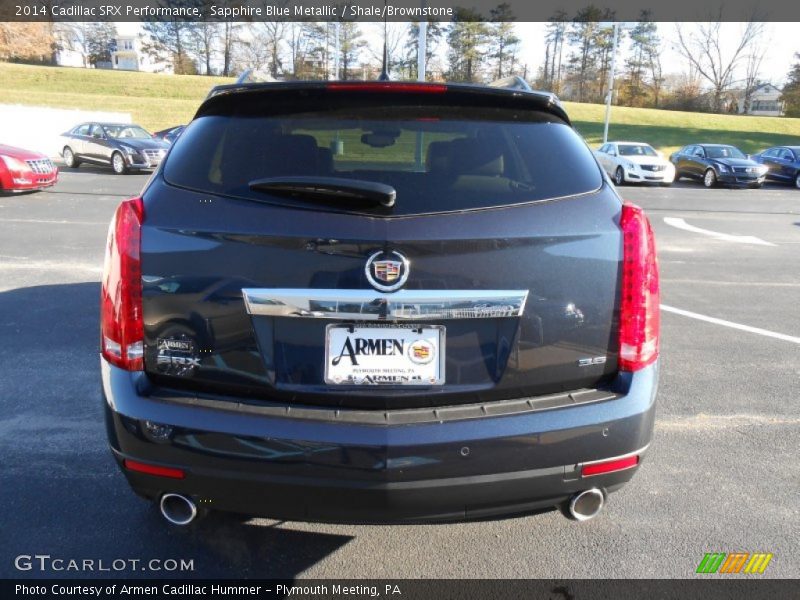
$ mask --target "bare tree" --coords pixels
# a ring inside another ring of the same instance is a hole
[[[746,56],[746,64],[744,84],[743,103],[742,112],[749,114],[754,93],[762,83],[760,76],[762,63],[766,52],[766,46],[754,43],[750,53]]]
[[[383,43],[386,45],[387,61],[387,71],[390,75],[398,70],[402,67],[404,61],[403,52],[403,44],[407,29],[407,25],[403,23],[387,23],[384,30],[384,23],[374,24],[382,40],[382,44],[378,45],[373,45],[369,47],[369,53],[378,64],[382,64],[383,58]]]
[[[703,79],[711,85],[713,97],[712,108],[716,113],[721,111],[725,94],[732,82],[734,72],[747,52],[762,34],[764,23],[753,20],[746,22],[734,48],[726,52],[722,46],[723,41],[722,28],[723,15],[721,8],[715,22],[697,23],[689,32],[680,24],[676,24],[678,42],[676,46],[677,51],[693,66]]]

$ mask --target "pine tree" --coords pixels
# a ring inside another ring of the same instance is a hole
[[[789,117],[800,117],[800,52],[794,55],[797,62],[791,68],[787,78],[787,82],[783,89],[781,99],[785,104],[785,115]]]
[[[471,9],[461,8],[455,8],[454,17],[447,30],[449,73],[449,80],[459,82],[477,82],[482,80],[484,63],[486,57],[489,29],[482,15]]]
[[[652,89],[652,85],[647,84],[648,73],[651,73],[654,57],[659,54],[660,41],[657,26],[651,19],[650,11],[644,10],[640,15],[640,19],[636,26],[630,31],[630,54],[626,62],[625,91],[625,103],[631,106],[643,106],[647,104],[648,88]]]
[[[512,74],[515,66],[517,54],[521,41],[515,32],[514,22],[516,19],[508,3],[504,2],[490,11],[491,22],[488,26],[490,38],[488,53],[489,57],[495,61],[494,76],[499,79]]]

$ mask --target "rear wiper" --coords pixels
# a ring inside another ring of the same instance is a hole
[[[249,182],[249,188],[253,190],[323,201],[333,200],[356,201],[364,201],[380,205],[388,208],[394,205],[396,197],[396,190],[391,186],[383,183],[354,179],[327,177],[305,176],[287,176],[258,179]]]

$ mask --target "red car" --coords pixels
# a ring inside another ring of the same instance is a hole
[[[58,169],[48,157],[40,153],[0,144],[0,191],[8,192],[34,191],[53,186],[58,180]]]

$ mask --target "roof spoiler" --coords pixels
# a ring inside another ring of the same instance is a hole
[[[508,77],[499,79],[487,84],[489,87],[493,87],[514,90],[537,93],[537,94],[550,96],[551,102],[559,106],[562,106],[560,100],[555,93],[545,91],[535,90],[531,87],[525,79],[519,76],[510,76]]]
[[[524,78],[517,76],[510,76],[504,78],[498,79],[488,84],[488,86],[493,87],[531,92],[534,91]]]

